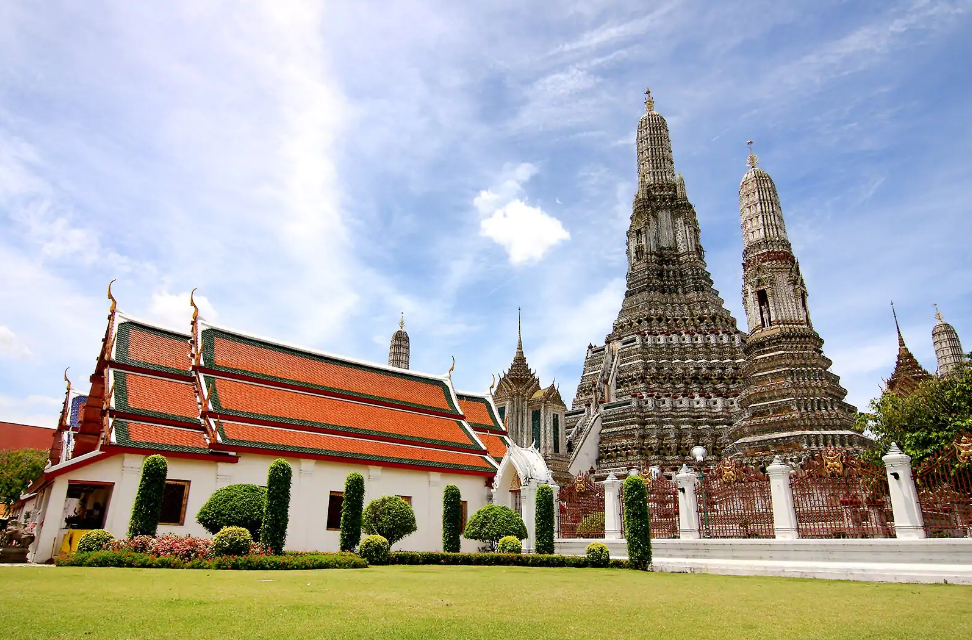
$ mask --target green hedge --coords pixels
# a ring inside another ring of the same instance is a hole
[[[363,474],[352,472],[346,478],[345,489],[341,508],[340,529],[340,550],[346,552],[353,552],[360,542],[362,529],[362,515],[365,490]]]
[[[554,554],[554,498],[552,488],[546,484],[542,484],[537,488],[536,501],[535,532],[536,537],[535,552],[541,554]]]
[[[431,552],[392,552],[389,556],[389,564],[396,565],[471,565],[488,566],[492,565],[563,568],[563,567],[584,568],[590,566],[587,557],[568,556],[548,554],[529,554],[523,555],[496,553],[453,553]],[[609,568],[629,568],[627,560],[614,559],[609,562]]]
[[[443,496],[442,539],[443,551],[455,553],[461,551],[461,529],[462,525],[461,500],[461,494],[459,489],[456,485],[450,484],[445,487]]]
[[[624,522],[629,562],[637,569],[647,570],[651,562],[650,517],[647,501],[647,494],[644,480],[639,476],[628,476],[625,480],[623,486],[624,512]]]
[[[259,540],[266,502],[267,490],[256,485],[248,484],[233,484],[216,490],[199,511],[196,518],[197,522],[211,534],[215,534],[229,526],[239,526],[247,529],[254,540]]]
[[[292,469],[289,463],[282,458],[278,458],[269,466],[267,485],[267,495],[260,541],[276,555],[282,555],[286,541],[289,518],[289,508],[291,493]]]
[[[167,462],[163,456],[156,454],[146,458],[143,464],[140,482],[132,509],[128,531],[128,538],[144,535],[154,536],[157,531],[158,524],[161,514],[163,496],[167,474]]]
[[[213,559],[198,559],[186,562],[174,556],[154,556],[126,551],[102,551],[91,553],[80,553],[54,558],[54,565],[61,566],[192,569],[225,570],[304,570],[365,568],[369,565],[365,560],[354,554],[344,553],[311,553],[295,555],[218,557]]]

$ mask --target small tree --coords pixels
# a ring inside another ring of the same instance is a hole
[[[128,537],[132,538],[141,535],[156,535],[158,524],[161,514],[163,496],[167,474],[167,461],[162,455],[155,454],[146,458],[143,464],[142,473],[131,516],[128,531]]]
[[[461,534],[462,518],[461,495],[459,488],[452,484],[445,486],[443,497],[442,536],[443,552],[458,553],[461,549]]]
[[[415,515],[410,505],[399,496],[383,496],[370,502],[364,511],[362,519],[362,529],[370,535],[378,535],[384,537],[391,546],[405,537],[417,530]]]
[[[536,515],[535,519],[536,553],[545,554],[554,554],[554,498],[552,489],[548,484],[543,484],[538,487],[536,495]]]
[[[340,550],[346,552],[353,552],[360,542],[362,527],[362,516],[364,496],[364,478],[360,473],[352,472],[346,478],[345,489],[341,508],[340,529]]]
[[[261,532],[261,543],[272,550],[275,555],[282,555],[285,546],[289,519],[289,509],[292,474],[292,468],[286,460],[278,458],[269,466],[267,485],[267,496]]]
[[[651,562],[650,519],[648,508],[646,487],[643,479],[639,476],[628,476],[623,483],[625,537],[626,535],[629,562],[633,567],[646,570]]]
[[[25,493],[31,482],[40,476],[48,458],[48,451],[37,449],[13,449],[0,451],[0,504],[11,505],[19,499],[21,494]]]
[[[478,510],[468,521],[463,535],[466,538],[486,543],[491,551],[496,551],[498,540],[507,536],[513,536],[520,540],[527,538],[527,531],[520,515],[508,507],[492,504],[488,504]]]
[[[211,534],[215,534],[227,527],[236,526],[247,528],[253,539],[259,541],[267,494],[267,489],[251,484],[234,484],[216,490],[199,511],[196,518],[197,522]]]

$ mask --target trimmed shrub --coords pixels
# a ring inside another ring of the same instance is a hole
[[[507,536],[512,536],[520,540],[527,538],[527,531],[520,515],[508,507],[492,504],[488,504],[478,510],[468,522],[464,534],[465,538],[487,543],[491,550],[495,550],[498,540]]]
[[[284,459],[278,458],[269,467],[267,483],[267,495],[260,537],[262,544],[272,550],[274,554],[279,555],[283,553],[287,535],[287,529],[289,521],[289,509],[292,475],[291,465]]]
[[[522,545],[519,539],[513,536],[505,536],[498,541],[497,546],[497,552],[504,554],[522,554]]]
[[[91,553],[80,553],[54,558],[55,566],[78,566],[101,567],[191,569],[226,570],[305,570],[351,568],[366,568],[369,564],[357,555],[344,553],[313,553],[296,555],[268,556],[224,556],[210,559],[200,558],[186,562],[176,556],[155,556],[125,550],[121,551],[103,551]]]
[[[77,553],[86,553],[107,550],[112,547],[114,540],[114,536],[109,532],[103,529],[94,529],[82,535],[78,542],[77,549]]]
[[[523,555],[495,553],[451,553],[429,552],[392,552],[389,557],[389,564],[406,565],[439,565],[516,566],[561,568],[565,567],[578,568],[590,567],[587,557],[581,557],[546,554],[529,554]],[[608,568],[628,568],[629,564],[626,560],[616,559],[609,562]]]
[[[593,542],[586,547],[586,555],[590,566],[600,568],[607,567],[610,562],[610,555],[608,547],[604,544],[599,542]]]
[[[577,528],[577,536],[583,538],[603,538],[605,533],[605,516],[604,512],[595,512],[584,517],[579,524]]]
[[[380,535],[370,535],[360,543],[359,555],[366,560],[369,564],[378,565],[383,565],[388,563],[390,549],[390,545],[387,539]]]
[[[266,501],[267,489],[251,484],[234,484],[219,489],[213,493],[197,514],[196,521],[211,534],[216,534],[224,528],[233,526],[242,527],[249,531],[253,539],[259,540]]]
[[[216,534],[213,539],[211,546],[211,555],[215,557],[224,556],[238,556],[247,555],[250,551],[251,545],[253,541],[249,531],[242,527],[226,527]]]
[[[554,528],[555,524],[554,513],[554,497],[552,488],[548,485],[543,484],[538,487],[536,495],[536,506],[535,529],[536,541],[535,548],[537,554],[554,554]]]
[[[143,464],[140,482],[135,499],[131,515],[128,531],[128,538],[144,535],[155,536],[161,514],[163,496],[167,473],[167,462],[163,456],[156,454],[146,458]]]
[[[362,518],[364,495],[364,478],[360,473],[352,472],[346,478],[345,488],[341,510],[340,527],[340,550],[344,552],[353,552],[360,542],[362,527]]]
[[[629,562],[636,569],[647,570],[651,563],[650,516],[648,509],[646,487],[643,479],[639,476],[628,476],[625,480],[623,486],[624,508],[624,522]]]
[[[442,538],[443,551],[456,553],[461,550],[461,532],[462,518],[461,495],[459,488],[452,484],[445,486],[443,497]]]
[[[399,496],[383,496],[370,502],[364,511],[362,519],[362,528],[367,534],[380,536],[388,540],[389,547],[417,530],[415,515],[410,505]]]

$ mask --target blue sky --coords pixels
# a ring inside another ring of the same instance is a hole
[[[811,2],[438,2],[92,2],[3,3],[0,21],[0,419],[54,426],[62,395],[64,366],[79,386],[86,385],[105,326],[107,282],[113,278],[121,310],[177,328],[189,328],[188,291],[198,286],[204,315],[219,324],[310,347],[381,362],[402,310],[411,336],[413,369],[444,374],[456,356],[455,385],[483,391],[516,349],[516,306],[522,306],[526,354],[545,384],[556,376],[566,400],[573,396],[587,343],[602,341],[617,313],[625,285],[624,237],[636,181],[634,138],[646,85],[672,130],[675,161],[698,213],[710,272],[729,308],[742,324],[738,191],[749,139],[779,188],[788,230],[808,285],[810,313],[853,403],[863,407],[892,369],[897,348],[888,301],[894,298],[908,345],[927,369],[936,367],[930,337],[936,303],[972,349],[971,211],[972,1],[855,3],[818,0]]]

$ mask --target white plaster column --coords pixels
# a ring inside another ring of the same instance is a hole
[[[679,539],[696,539],[700,538],[699,529],[699,522],[697,500],[695,491],[697,476],[693,470],[683,464],[682,468],[675,477],[678,488],[679,514]]]
[[[216,490],[233,484],[235,469],[235,463],[221,462],[217,462],[216,467]]]
[[[119,481],[113,488],[106,520],[106,529],[112,533],[116,538],[123,538],[127,537],[128,526],[138,487],[141,477],[141,469],[146,456],[127,453],[122,455],[122,471]]]
[[[364,506],[366,507],[371,500],[381,495],[381,492],[376,493],[382,472],[382,467],[378,466],[369,466],[366,478],[365,489]]]
[[[526,484],[521,486],[520,494],[521,498],[521,513],[528,536],[523,545],[523,549],[524,553],[532,553],[535,546],[536,493],[537,491],[537,485],[536,480],[532,479]]]
[[[313,532],[324,530],[324,526],[319,526],[320,515],[324,510],[315,497],[314,476],[317,461],[308,459],[301,459],[296,470],[296,482],[293,488],[289,512],[290,522],[288,528],[287,547],[294,550],[315,550],[318,546]]]
[[[33,544],[32,563],[45,563],[58,553],[55,548],[61,528],[64,523],[63,518],[63,512],[68,484],[68,480],[62,476],[54,480],[43,523],[38,537]]]
[[[435,549],[441,552],[443,510],[443,490],[440,472],[429,472],[428,477],[427,507],[426,510],[426,525],[432,533],[432,539],[437,541]]]
[[[605,494],[605,503],[604,507],[605,521],[605,540],[618,540],[622,539],[621,504],[621,488],[622,482],[612,472],[603,483]]]
[[[770,480],[775,535],[776,539],[797,539],[799,536],[795,511],[790,482],[790,476],[793,470],[790,466],[783,463],[779,456],[776,456],[766,470]]]
[[[554,529],[555,545],[558,532],[559,532],[560,517],[559,500],[559,485],[551,484],[550,486],[552,490],[553,496],[554,524]]]
[[[896,537],[902,539],[925,539],[925,532],[922,514],[912,473],[911,462],[911,457],[904,453],[896,444],[892,443],[889,452],[882,459],[886,466],[891,501],[894,519]]]

